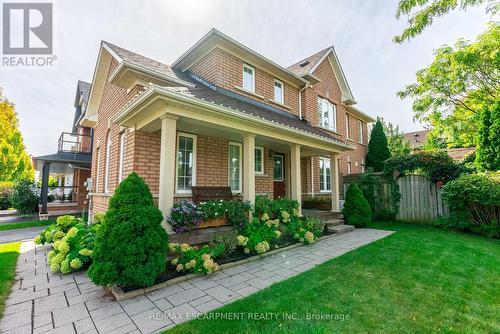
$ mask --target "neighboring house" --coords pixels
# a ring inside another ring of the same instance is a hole
[[[79,124],[94,128],[94,144],[92,158],[92,179],[91,208],[92,214],[106,210],[109,200],[120,181],[134,170],[145,179],[158,202],[163,215],[167,217],[174,202],[191,198],[190,186],[230,186],[234,194],[241,194],[243,199],[253,202],[257,194],[274,198],[285,196],[301,201],[302,194],[333,193],[331,197],[333,210],[339,211],[339,173],[359,172],[363,171],[367,139],[367,123],[375,120],[354,107],[355,101],[334,50],[330,47],[286,69],[216,30],[213,29],[169,66],[106,42],[101,43],[87,109]]]
[[[430,130],[420,130],[422,131],[409,132],[403,134],[404,140],[408,142],[412,150],[415,152],[420,150],[427,140],[427,136]],[[450,157],[457,161],[461,160],[470,153],[475,151],[475,147],[469,147],[465,148],[451,148],[447,149],[447,152]]]
[[[56,154],[34,157],[35,170],[41,175],[42,186],[41,191],[40,218],[52,215],[74,213],[82,212],[87,210],[87,191],[84,183],[90,178],[91,157],[92,149],[92,137],[93,129],[79,125],[80,120],[84,115],[90,92],[90,84],[82,81],[78,81],[74,105],[75,109],[75,114],[71,133],[63,132],[60,137],[58,143],[58,149]],[[54,177],[57,181],[57,185],[49,185],[49,175]]]
[[[411,132],[405,133],[403,134],[404,140],[408,142],[412,150],[413,149],[419,149],[425,144],[429,130],[422,130],[420,131]]]

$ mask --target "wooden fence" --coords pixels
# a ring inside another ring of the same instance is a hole
[[[431,222],[437,218],[449,215],[449,207],[442,201],[441,190],[435,184],[425,177],[420,175],[406,175],[397,179],[397,182],[401,196],[397,218],[399,220],[407,222],[414,222],[427,223]]]
[[[396,218],[401,221],[407,222],[424,223],[428,223],[440,217],[449,216],[449,211],[448,206],[443,202],[440,189],[433,183],[424,176],[418,175],[407,175],[399,177],[396,181],[399,189],[400,197],[398,214]],[[389,181],[385,182],[385,179],[381,173],[374,173],[373,176],[379,180],[377,187],[374,190],[374,205],[377,210],[391,211],[391,199],[392,193]],[[362,175],[358,174],[356,175],[349,175],[344,177],[344,190],[346,190],[349,184],[353,182],[359,182]]]

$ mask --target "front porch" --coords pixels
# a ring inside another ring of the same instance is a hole
[[[246,115],[237,109],[213,110],[216,106],[212,103],[199,106],[192,103],[186,104],[176,100],[166,100],[143,93],[138,99],[130,104],[114,119],[115,123],[133,130],[129,130],[133,136],[150,138],[149,143],[156,143],[159,147],[158,203],[165,219],[164,228],[171,233],[173,229],[165,222],[175,201],[191,198],[190,186],[230,186],[234,194],[240,194],[242,199],[253,204],[257,195],[263,195],[271,198],[286,197],[302,202],[302,182],[305,171],[300,161],[319,156],[330,158],[331,191],[332,211],[339,212],[339,173],[337,163],[337,155],[342,151],[351,149],[347,144],[327,136],[326,132],[315,130],[311,132],[312,127],[292,114],[280,113],[278,120],[284,119],[284,123]],[[275,118],[274,110],[265,111]],[[294,126],[287,124],[289,120]]]

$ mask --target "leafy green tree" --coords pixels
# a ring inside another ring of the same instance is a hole
[[[11,194],[9,199],[10,203],[19,213],[26,214],[30,214],[38,212],[39,196],[38,189],[36,185],[32,180],[28,179],[24,179],[17,182],[14,186]]]
[[[457,9],[457,8],[464,11],[471,7],[477,6],[487,2],[488,6],[486,11],[495,14],[499,11],[500,4],[494,0],[432,0],[430,4],[428,0],[400,0],[398,6],[396,13],[396,18],[399,19],[403,16],[407,16],[408,27],[404,29],[401,35],[394,37],[393,41],[397,43],[401,43],[414,37],[422,33],[424,29],[431,25],[436,18],[446,15],[451,11]]]
[[[480,111],[500,100],[500,23],[492,23],[487,31],[479,36],[473,44],[460,39],[453,48],[446,45],[435,51],[435,58],[431,65],[426,68],[419,70],[416,74],[416,82],[407,86],[401,91],[397,93],[400,98],[409,98],[413,99],[412,106],[415,119],[428,125],[437,143],[442,142],[448,147],[462,147],[473,146],[475,141]]]
[[[368,151],[366,157],[366,166],[374,171],[378,172],[384,170],[384,161],[390,158],[391,154],[388,147],[388,142],[384,130],[381,119],[378,118],[371,132],[370,139],[368,145]]]
[[[344,206],[342,212],[347,223],[348,224],[358,227],[366,226],[370,221],[371,223],[372,215],[370,205],[364,196],[363,193],[356,183],[352,183],[349,187],[346,193],[345,201]]]
[[[162,214],[155,204],[149,188],[142,178],[134,172],[121,182],[109,202],[109,207],[104,217],[102,225],[97,233],[94,247],[93,262],[88,271],[89,276],[94,283],[105,286],[116,283],[124,287],[144,287],[152,285],[160,273],[165,271],[168,236],[161,224],[162,220]]]
[[[34,179],[34,172],[30,157],[25,150],[22,134],[19,129],[19,124],[14,105],[2,96],[2,91],[0,87],[0,175],[0,181],[16,181],[24,179]]]
[[[479,127],[477,135],[476,158],[475,162],[476,166],[479,170],[489,170],[493,171],[500,170],[500,102],[497,102],[494,106],[485,108],[481,114]]]
[[[388,147],[392,157],[404,155],[411,153],[411,148],[408,142],[404,139],[403,132],[400,131],[398,125],[394,125],[390,122],[384,121],[382,117],[381,119],[383,126],[384,132],[385,132],[388,144]]]

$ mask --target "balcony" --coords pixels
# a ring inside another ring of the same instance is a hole
[[[59,138],[58,143],[58,153],[62,152],[69,153],[77,153],[92,154],[92,136],[74,133],[63,132]]]

